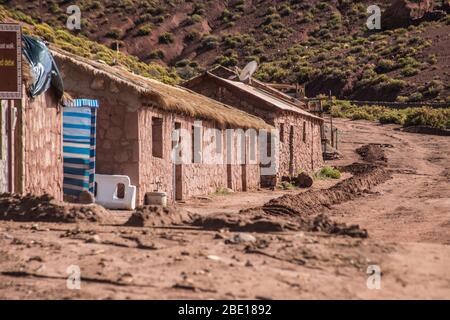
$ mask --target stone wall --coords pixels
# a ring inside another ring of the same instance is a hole
[[[280,131],[279,156],[279,166],[278,177],[289,176],[294,176],[302,171],[312,173],[320,169],[323,165],[320,129],[321,124],[318,120],[314,120],[300,115],[285,113],[276,119],[275,126]]]
[[[230,86],[225,86],[220,80],[209,77],[203,77],[192,81],[187,84],[187,87],[199,93],[260,117],[273,126],[278,130],[282,129],[283,133],[280,132],[280,138],[283,137],[284,142],[279,142],[279,153],[275,155],[278,167],[277,177],[295,175],[300,171],[311,173],[321,168],[323,164],[320,130],[321,121],[297,113],[277,110],[270,104],[260,100],[249,94]],[[291,125],[293,128],[292,151],[289,143]],[[271,177],[263,177],[265,180],[274,181]],[[303,132],[305,126],[305,139],[303,139]]]
[[[64,80],[66,90],[75,98],[81,98],[98,99],[100,103],[98,114],[97,133],[97,173],[106,174],[122,174],[130,176],[132,184],[138,186],[137,203],[143,204],[145,193],[157,190],[167,192],[170,201],[174,199],[174,179],[175,167],[171,161],[172,135],[175,122],[179,123],[190,138],[195,120],[193,118],[163,111],[153,106],[144,105],[139,96],[133,93],[126,87],[116,83],[102,75],[93,75],[81,67],[56,59]],[[223,141],[222,146],[222,153],[213,154],[211,144],[215,142],[206,129],[202,149],[205,157],[209,152],[216,164],[198,163],[192,163],[192,151],[188,141],[184,141],[182,149],[183,163],[181,173],[183,199],[215,192],[219,187],[227,187],[228,178],[225,157],[226,153],[225,128],[221,128]],[[162,158],[152,155],[152,117],[163,118],[163,151]],[[260,183],[259,165],[248,165],[247,184],[250,188],[258,188]],[[233,168],[233,181],[235,191],[242,190],[242,177],[240,165]],[[215,124],[209,121],[203,121],[202,126],[206,128],[214,128]]]
[[[139,185],[139,146],[137,122],[138,122],[138,111],[128,111],[125,105],[117,101],[113,103],[104,98],[99,98],[100,107],[97,114],[97,144],[96,173],[100,174],[117,175],[125,175],[130,177],[131,185]]]
[[[232,158],[231,186],[228,185],[228,177],[226,151],[229,146],[225,129],[220,128],[220,138],[216,136],[216,132],[208,129],[217,129],[211,121],[201,121],[203,136],[200,163],[193,163],[192,146],[192,128],[197,122],[193,118],[162,112],[157,109],[148,107],[141,107],[139,114],[139,136],[140,154],[139,171],[140,175],[139,192],[139,199],[143,201],[145,193],[157,190],[167,192],[170,201],[174,199],[175,167],[172,158],[172,133],[175,128],[174,124],[178,123],[184,132],[181,138],[180,153],[182,161],[181,172],[182,199],[213,193],[220,188],[230,187],[236,191],[243,191],[243,178],[241,165],[236,164],[236,158]],[[154,117],[163,119],[163,158],[152,156],[152,121]],[[255,164],[246,165],[248,173],[246,180],[247,187],[253,189],[260,186],[259,165]],[[237,141],[237,133],[233,133],[231,146],[234,150],[231,155],[236,156]],[[217,139],[221,139],[221,143],[217,144]]]
[[[23,184],[25,193],[31,193],[37,195],[41,195],[47,193],[53,196],[58,200],[62,200],[63,170],[62,147],[62,115],[61,108],[56,100],[51,89],[45,93],[31,100],[25,97],[23,108],[24,160],[24,177]]]
[[[272,125],[276,115],[275,111],[270,105],[262,103],[252,95],[241,91],[234,87],[226,87],[217,79],[208,77],[207,80],[201,81],[197,81],[187,84],[187,87],[192,90],[206,96],[229,105],[240,109],[263,119],[268,123]]]

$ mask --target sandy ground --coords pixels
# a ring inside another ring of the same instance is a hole
[[[383,126],[363,121],[336,120],[336,124],[343,132],[340,143],[345,159],[329,163],[337,165],[348,164],[358,160],[355,148],[370,142],[388,144],[394,148],[387,148],[388,168],[393,171],[393,178],[353,201],[334,206],[325,212],[339,222],[356,223],[369,230],[369,238],[364,240],[318,233],[293,232],[271,233],[252,233],[253,238],[242,236],[236,244],[230,241],[237,233],[208,231],[190,227],[150,228],[133,228],[120,226],[130,213],[117,213],[116,225],[0,222],[0,299],[68,299],[72,298],[103,299],[139,298],[146,299],[432,299],[450,299],[450,138],[397,132],[394,126]],[[192,212],[205,215],[220,212],[237,212],[241,209],[255,207],[284,194],[305,191],[260,191],[210,197],[189,201],[181,206]],[[367,268],[374,265],[380,266],[381,274],[381,289],[369,289]],[[79,266],[81,273],[81,289],[71,290],[67,285],[69,266]],[[313,188],[324,189],[333,185],[336,181],[317,181]]]

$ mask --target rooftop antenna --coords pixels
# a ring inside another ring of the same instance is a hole
[[[241,72],[239,76],[239,80],[242,82],[246,82],[248,79],[249,84],[251,84],[251,80],[252,76],[256,71],[258,67],[258,65],[256,61],[251,61],[251,62],[247,64]]]

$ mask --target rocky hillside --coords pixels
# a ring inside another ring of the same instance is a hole
[[[381,101],[450,101],[450,59],[448,54],[450,46],[450,22],[448,1],[429,1],[383,0],[378,2],[382,8],[381,32],[367,30],[366,23],[368,17],[367,8],[374,1],[362,0],[357,1],[341,0],[322,1],[312,0],[232,0],[224,1],[202,0],[163,0],[46,1],[0,0],[14,17],[31,18],[45,28],[53,30],[64,27],[67,17],[66,8],[72,4],[79,4],[82,14],[82,28],[78,33],[79,39],[87,39],[101,43],[114,50],[119,45],[121,52],[137,57],[145,63],[157,63],[177,72],[180,77],[186,79],[215,64],[221,64],[229,67],[240,66],[251,60],[256,60],[261,64],[256,77],[269,82],[305,84],[307,96],[331,93],[340,98]],[[109,64],[113,58],[110,54],[100,57]],[[77,45],[67,49],[80,51]]]

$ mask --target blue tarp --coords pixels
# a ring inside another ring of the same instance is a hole
[[[31,97],[35,97],[47,91],[51,86],[55,89],[57,98],[59,101],[62,97],[64,92],[63,82],[59,71],[51,53],[46,45],[41,41],[23,34],[23,53],[31,66],[34,82],[30,89],[29,93]]]
[[[63,115],[63,136],[64,186],[64,194],[68,195],[77,196],[84,190],[94,193],[95,162],[96,154],[96,116],[99,105],[98,100],[82,99],[76,99],[64,102]]]

